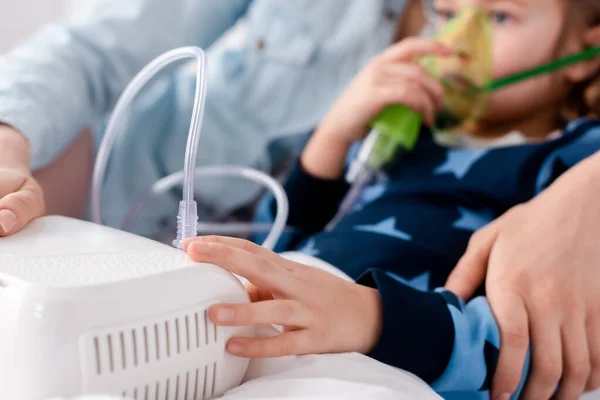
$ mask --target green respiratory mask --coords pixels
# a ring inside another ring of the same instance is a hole
[[[446,57],[426,57],[419,62],[435,77],[442,82],[444,89],[444,109],[437,115],[436,124],[445,129],[458,129],[473,122],[484,110],[487,93],[483,92],[472,93],[473,89],[488,84],[490,80],[492,67],[491,51],[492,41],[492,23],[486,14],[474,8],[467,8],[437,31],[435,38],[438,42],[456,50],[456,54]],[[368,170],[376,171],[393,160],[400,150],[412,150],[416,144],[423,120],[423,116],[403,105],[393,105],[385,108],[370,124],[372,132],[364,143],[372,147],[368,162],[362,162]],[[347,179],[352,183],[355,174],[351,171]]]
[[[444,92],[444,107],[437,115],[435,128],[442,131],[451,130],[468,130],[484,112],[489,95],[488,91],[477,90],[489,84],[492,77],[492,65],[493,25],[487,14],[475,8],[466,8],[455,18],[445,24],[437,34],[437,41],[455,50],[455,55],[448,57],[428,57],[423,60],[424,67],[443,84]]]

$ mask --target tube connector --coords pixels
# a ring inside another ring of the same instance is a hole
[[[188,201],[182,200],[179,205],[179,209],[177,219],[177,237],[173,242],[173,246],[179,249],[183,249],[183,243],[186,239],[196,237],[199,218],[197,210],[197,205],[196,201]]]
[[[373,166],[374,153],[376,152],[377,142],[381,136],[380,132],[376,130],[372,130],[367,136],[361,146],[355,158],[350,163],[346,176],[346,181],[352,185],[364,174],[368,172],[376,172],[374,171],[369,171]]]

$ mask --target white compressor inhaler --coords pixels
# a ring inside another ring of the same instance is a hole
[[[194,263],[183,251],[135,235],[90,223],[62,217],[44,217],[33,222],[20,233],[0,240],[0,398],[10,400],[41,400],[55,397],[66,398],[87,394],[110,394],[134,399],[193,400],[216,397],[241,383],[249,361],[228,354],[225,349],[226,340],[234,336],[254,337],[253,327],[217,327],[208,320],[207,308],[216,303],[248,303],[249,299],[242,284],[234,275],[214,265]]]

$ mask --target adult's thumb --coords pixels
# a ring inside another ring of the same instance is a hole
[[[450,275],[446,283],[445,288],[465,300],[470,299],[478,288],[483,284],[486,276],[490,255],[494,244],[498,235],[498,230],[497,225],[492,223],[474,234],[470,241],[466,252]]]
[[[18,191],[9,194],[0,199],[0,237],[9,235],[17,232],[25,226],[33,219],[42,216],[45,211],[43,193],[40,186],[33,179],[28,179]]]

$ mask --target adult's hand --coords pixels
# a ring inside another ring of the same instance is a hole
[[[501,349],[493,386],[493,398],[515,392],[520,381],[527,350],[531,342],[532,368],[522,399],[549,399],[558,386],[557,399],[578,399],[584,390],[594,390],[600,385],[600,152],[567,172],[541,195],[527,203],[516,207],[474,235],[465,254],[450,277],[446,287],[465,299],[471,297],[487,276],[486,287],[487,295],[501,332]]]
[[[9,126],[0,124],[0,236],[10,235],[20,230],[33,219],[45,214],[44,199],[41,187],[31,174],[29,167],[29,145],[24,137],[17,131]]]

